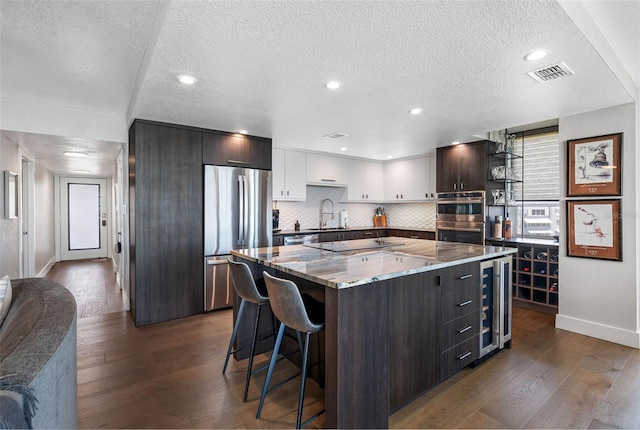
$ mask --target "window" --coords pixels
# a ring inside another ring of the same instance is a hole
[[[557,126],[549,129],[537,130],[517,133],[517,144],[513,152],[524,157],[512,166],[522,174],[523,184],[513,186],[513,193],[515,200],[520,201],[523,205],[509,209],[509,216],[513,220],[514,234],[524,237],[537,238],[559,236],[560,210],[559,206],[560,184],[560,153]]]

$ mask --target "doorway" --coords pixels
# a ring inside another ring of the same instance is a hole
[[[81,259],[104,258],[108,257],[109,230],[107,198],[107,180],[100,178],[83,178],[61,177],[59,183],[60,203],[59,207],[60,215],[60,229],[59,252],[60,260],[76,260]]]
[[[20,248],[20,263],[19,268],[20,276],[23,278],[36,276],[35,269],[35,220],[34,205],[35,199],[34,195],[35,191],[34,178],[34,162],[23,156],[21,163],[21,169],[20,192],[21,197],[20,208],[20,231],[21,235]]]

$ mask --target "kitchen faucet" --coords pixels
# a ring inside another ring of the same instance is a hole
[[[331,215],[331,219],[334,219],[334,205],[332,200],[330,199],[325,199],[321,201],[320,212],[320,228],[322,229],[327,228],[327,222],[324,217],[326,215]],[[331,204],[331,212],[325,212],[324,207],[324,206],[327,201]]]

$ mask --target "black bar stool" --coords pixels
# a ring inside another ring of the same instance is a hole
[[[229,268],[234,289],[241,299],[236,321],[229,344],[223,369],[221,374],[225,374],[231,353],[236,352],[231,350],[236,339],[238,330],[244,314],[247,302],[257,304],[258,306],[251,346],[247,371],[243,401],[246,403],[251,375],[265,369],[264,367],[259,369],[255,372],[252,371],[254,355],[262,306],[269,304],[269,297],[261,294],[258,289],[248,266],[245,263],[233,261],[229,256]],[[275,321],[274,323],[274,334],[275,332]]]
[[[273,277],[266,272],[263,273],[270,299],[271,308],[277,319],[281,321],[275,346],[270,360],[268,372],[264,383],[256,418],[260,418],[261,413],[270,382],[286,327],[305,333],[304,347],[301,373],[302,377],[298,406],[296,428],[298,429],[307,424],[321,414],[324,410],[319,412],[308,420],[301,424],[302,413],[307,372],[310,335],[318,332],[324,328],[324,323],[312,322],[297,286],[293,281]]]

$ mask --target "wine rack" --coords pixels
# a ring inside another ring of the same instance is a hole
[[[557,312],[559,288],[559,273],[558,246],[548,245],[519,244],[514,264],[513,277],[513,300],[547,307]]]

